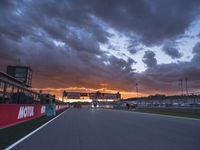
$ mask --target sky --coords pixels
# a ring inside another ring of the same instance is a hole
[[[196,93],[200,92],[200,0],[166,0],[164,1],[156,0],[60,0],[0,0],[0,70],[5,71],[7,65],[29,65],[33,70],[33,85],[34,89],[42,89],[47,92],[61,94],[63,90],[72,91],[96,91],[115,92],[120,91],[124,98],[129,97],[136,96],[136,84],[138,84],[139,94],[141,96],[152,94],[164,94],[169,95],[180,94],[180,86],[178,80],[188,78],[188,87],[189,93]]]

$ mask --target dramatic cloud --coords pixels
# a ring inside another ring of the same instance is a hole
[[[195,65],[196,63],[200,65],[200,42],[199,42],[193,47],[193,51],[192,51],[194,55],[194,56],[192,60],[192,61]]]
[[[119,30],[136,33],[141,39],[145,44],[159,43],[166,39],[175,37],[178,35],[183,34],[185,30],[191,23],[196,17],[199,12],[200,1],[196,0],[189,1],[187,0],[171,0],[163,1],[155,0],[151,1],[143,0],[145,1],[137,0],[128,0],[118,1],[114,0],[106,1],[97,0],[92,2],[95,14],[96,15],[104,20]]]
[[[172,58],[175,59],[176,58],[180,58],[182,56],[177,47],[176,48],[176,43],[170,42],[166,42],[164,46],[163,47],[163,51]]]
[[[157,61],[155,57],[155,53],[152,51],[145,51],[144,58],[143,56],[143,61],[147,66],[149,68],[155,67],[157,65]]]
[[[33,86],[37,88],[72,88],[70,87],[83,88],[104,89],[126,91],[134,91],[136,81],[140,85],[143,93],[153,93],[165,92],[170,94],[178,91],[177,85],[176,81],[180,78],[188,77],[191,88],[198,89],[200,84],[199,69],[200,64],[199,43],[194,46],[199,40],[198,34],[200,30],[192,26],[198,23],[200,15],[200,0],[168,0],[164,1],[154,0],[150,1],[146,0],[110,0],[106,1],[98,0],[60,0],[59,2],[55,0],[0,0],[0,67],[4,72],[7,65],[29,65],[33,68],[34,76]],[[186,59],[187,55],[191,55],[191,60]],[[186,36],[186,31],[189,36]],[[194,36],[194,38],[188,38]]]
[[[200,72],[200,43],[195,43],[197,44],[193,47],[193,51],[194,55],[191,61],[187,61],[183,62],[166,64],[160,64],[154,65],[154,67],[149,68],[144,72],[142,74],[138,74],[136,75],[138,79],[141,84],[142,89],[145,91],[150,91],[155,93],[157,92],[162,93],[166,93],[167,90],[170,93],[174,93],[174,94],[178,92],[181,93],[178,81],[180,79],[185,80],[186,77],[188,79],[189,91],[191,93],[195,93],[195,92],[199,93],[198,88],[199,90],[200,78],[199,76]],[[151,64],[151,59],[153,59],[154,54],[149,54],[153,52],[148,52],[148,55],[145,52],[146,58],[150,59],[149,60],[149,64]],[[151,89],[147,88],[151,87]]]
[[[199,42],[194,46],[193,51],[193,53],[197,55],[200,55],[200,42]]]

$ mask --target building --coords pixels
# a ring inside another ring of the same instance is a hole
[[[24,85],[25,86],[31,87],[32,83],[32,69],[30,67],[24,66],[7,66],[7,74],[22,82]]]
[[[153,95],[146,97],[133,98],[129,98],[125,100],[121,101],[121,102],[133,104],[137,104],[140,108],[140,106],[143,107],[183,107],[196,106],[200,107],[200,95],[183,95],[185,96],[180,95],[168,96],[156,94],[157,95]]]
[[[0,104],[45,104],[49,102],[50,101],[55,101],[56,104],[65,104],[65,103],[55,99],[55,95],[48,94],[42,93],[42,90],[40,93],[32,90],[31,85],[32,75],[32,71],[30,67],[20,66],[8,66],[7,69],[8,74],[0,71]]]
[[[2,72],[0,72],[0,105],[1,103],[12,104],[28,104],[39,103],[39,95],[38,93],[33,91],[29,88],[24,86],[22,82],[14,77]]]

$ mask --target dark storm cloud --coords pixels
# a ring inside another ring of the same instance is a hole
[[[128,46],[128,50],[131,54],[135,54],[140,51],[144,49],[140,47],[139,48],[140,42],[138,40],[133,40],[128,42],[132,43]]]
[[[132,40],[128,49],[133,55],[142,49],[138,45],[142,43],[148,45],[163,44],[163,41],[174,39],[178,36],[182,35],[199,14],[200,0],[169,0],[163,1],[155,0],[151,1],[143,0],[110,0],[106,1],[98,0],[71,0],[67,1],[63,0],[58,1],[54,0],[15,1],[9,0],[0,0],[0,67],[5,69],[6,65],[26,64],[31,66],[34,71],[34,87],[70,87],[103,88],[131,91],[134,87],[136,80],[140,81],[143,86],[144,91],[150,91],[154,88],[159,90],[159,86],[167,91],[174,79],[180,75],[178,71],[184,75],[189,77],[189,73],[199,73],[198,60],[197,49],[193,50],[194,56],[191,63],[187,63],[158,65],[153,51],[146,51],[143,60],[148,68],[144,73],[137,73],[132,68],[136,62],[130,58],[126,61],[124,59],[115,57],[111,53],[101,51],[100,44],[110,44],[108,39],[113,36],[108,31],[108,27],[116,30],[130,37]],[[178,58],[180,53],[175,50],[170,49],[165,52],[172,57]],[[180,66],[185,64],[186,68]],[[194,79],[198,79],[197,75]]]
[[[137,0],[125,0],[121,1],[111,0],[107,1],[97,0],[93,1],[95,14],[119,30],[130,32],[134,32],[140,36],[142,41],[146,44],[152,44],[159,43],[166,39],[174,37],[183,34],[185,30],[196,17],[199,14],[200,2],[199,0],[194,0],[190,1],[186,0],[168,0],[164,1],[156,0],[151,1],[143,0],[145,1]]]
[[[9,1],[10,2],[0,5],[11,8],[2,10],[0,27],[1,35],[1,46],[0,44],[1,63],[4,69],[6,65],[14,65],[17,63],[30,65],[34,71],[34,85],[37,87],[78,87],[82,86],[90,88],[101,88],[100,84],[106,83],[107,87],[105,88],[118,89],[124,89],[130,85],[121,86],[121,82],[128,83],[132,78],[132,73],[133,71],[131,67],[134,61],[129,58],[127,62],[122,59],[117,58],[113,56],[109,57],[99,49],[99,43],[103,43],[107,42],[107,38],[111,35],[96,22],[94,17],[92,17],[84,3],[80,7],[72,2],[65,2],[59,5],[56,1],[36,1],[20,3]],[[105,65],[104,62],[109,62],[109,65]],[[113,73],[115,77],[113,79]]]
[[[150,51],[145,51],[145,53],[143,57],[143,60],[142,60],[146,65],[148,68],[151,68],[156,66],[157,65],[157,61],[155,57],[155,53],[154,52],[149,50]]]
[[[200,42],[196,43],[197,44],[193,47],[193,51],[192,51],[194,55],[192,60],[194,64],[195,63],[196,65],[196,63],[200,65]]]
[[[193,47],[193,51],[192,52],[197,55],[200,55],[200,42],[196,43],[197,44]]]
[[[140,74],[135,75],[142,89],[142,90],[151,92],[156,93],[172,93],[176,94],[180,89],[179,83],[179,79],[181,79],[185,80],[186,77],[188,80],[189,93],[196,92],[192,89],[199,89],[200,81],[200,43],[198,42],[193,48],[193,53],[194,55],[191,61],[187,61],[183,62],[166,64],[158,64],[153,67],[148,69],[144,72]]]
[[[178,50],[176,43],[172,42],[166,42],[164,46],[163,47],[163,51],[172,58],[175,59],[175,58],[179,58],[183,55],[179,52],[179,48]]]

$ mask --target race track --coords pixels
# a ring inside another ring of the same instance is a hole
[[[148,114],[116,110],[99,109],[83,108],[79,109],[75,108],[71,108],[53,121],[14,147],[15,150],[60,150],[200,150],[200,120],[180,118]]]

